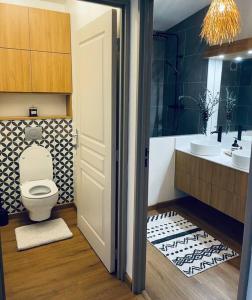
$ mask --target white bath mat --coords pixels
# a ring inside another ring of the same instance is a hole
[[[24,250],[43,245],[70,238],[74,235],[72,233],[69,229],[67,225],[63,219],[59,218],[60,219],[56,219],[43,222],[25,226],[19,227],[15,229],[15,233],[17,242],[17,246],[18,250]]]
[[[190,277],[231,259],[240,256],[237,253],[216,239],[175,212],[171,211],[166,213],[148,217],[147,234],[147,240],[154,246],[181,271],[188,277]]]

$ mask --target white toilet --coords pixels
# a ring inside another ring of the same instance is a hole
[[[58,198],[58,189],[56,185],[53,180],[53,169],[52,158],[50,152],[46,149],[42,147],[38,146],[32,146],[23,151],[20,158],[19,162],[20,174],[20,178],[21,200],[25,208],[28,210],[30,219],[34,221],[42,221],[50,218],[52,208],[56,205]]]

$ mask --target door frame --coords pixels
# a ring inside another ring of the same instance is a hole
[[[117,134],[118,138],[117,145],[118,143],[118,165],[117,169],[118,178],[116,196],[117,201],[116,214],[116,274],[118,279],[125,280],[126,269],[127,239],[127,199],[128,177],[128,140],[129,118],[129,83],[130,79],[129,75],[130,57],[130,0],[78,0],[81,1],[90,2],[96,4],[100,4],[122,9],[121,10],[120,47],[120,55],[119,62],[120,60],[119,86],[118,117],[118,123],[119,129]]]
[[[152,54],[153,15],[154,0],[139,0],[139,63],[138,86],[137,120],[137,128],[136,163],[135,197],[134,202],[135,211],[134,212],[134,226],[133,249],[133,263],[132,286],[132,291],[137,294],[141,293],[145,288],[146,258],[147,226],[148,194],[149,157],[149,138],[150,118],[151,80],[152,65],[151,67]]]
[[[252,219],[251,215],[252,209],[252,157],[251,157],[249,177],[248,190],[246,208],[244,228],[243,243],[241,261],[240,271],[240,275],[237,300],[243,300],[247,298],[247,293],[249,285],[249,277],[252,276],[251,258],[252,246]]]
[[[151,88],[151,75],[152,67],[150,63],[152,52],[152,44],[154,0],[139,0],[140,26],[140,49],[139,66],[138,99],[137,132],[137,142],[136,175],[134,227],[133,251],[133,271],[132,282],[133,292],[137,294],[141,293],[145,288],[146,262],[146,236],[147,222],[148,200],[148,164],[147,164],[149,152],[149,115]],[[249,177],[249,183],[247,200],[245,221],[241,262],[239,284],[237,300],[246,300],[249,283],[249,278],[252,277],[252,260],[251,256],[252,250],[252,219],[251,215],[252,207],[252,156],[251,161]]]

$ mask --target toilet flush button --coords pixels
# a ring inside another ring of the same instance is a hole
[[[29,141],[41,140],[42,138],[42,127],[26,127],[25,130],[25,139]]]

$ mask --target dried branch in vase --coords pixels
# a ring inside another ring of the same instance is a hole
[[[199,109],[201,117],[201,132],[206,135],[207,133],[207,124],[212,115],[215,113],[215,109],[218,104],[219,104],[220,100],[220,94],[219,92],[215,94],[210,91],[211,90],[206,89],[205,91],[199,94],[198,98],[197,98],[190,96],[183,95],[179,97],[179,101],[181,101],[184,99],[192,100],[195,104],[196,103]]]

